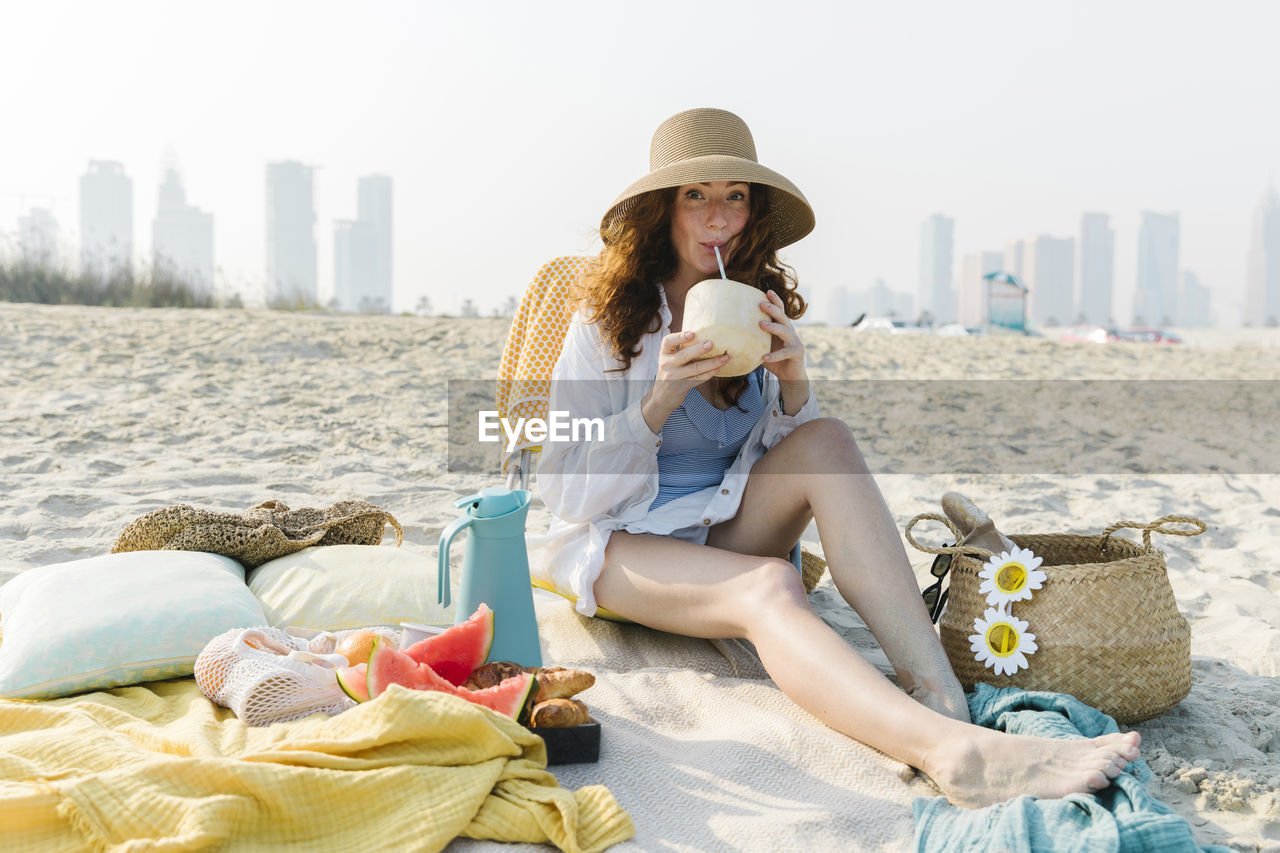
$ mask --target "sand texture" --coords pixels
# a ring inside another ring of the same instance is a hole
[[[1149,521],[1168,514],[1197,516],[1209,527],[1196,538],[1158,537],[1179,607],[1191,624],[1194,680],[1190,696],[1162,717],[1138,724],[1158,795],[1191,821],[1198,842],[1280,850],[1280,489],[1274,381],[1280,379],[1280,330],[1187,333],[1185,346],[1067,343],[1050,338],[959,338],[861,333],[809,325],[801,330],[824,414],[844,414],[864,448],[900,529],[917,512],[940,512],[939,497],[952,488],[970,495],[1008,532],[1098,532],[1118,520]],[[381,506],[400,520],[410,545],[433,550],[443,527],[456,516],[453,500],[500,481],[496,473],[447,472],[447,381],[494,379],[508,321],[403,317],[362,317],[244,311],[133,310],[0,304],[0,582],[33,567],[104,553],[125,524],[151,510],[179,503],[237,512],[270,498],[298,508],[356,498]],[[1042,426],[1018,407],[1019,388],[1012,379],[1040,392],[1050,380],[1113,381],[1095,404],[1086,399]],[[828,578],[813,597],[824,617],[857,646],[868,646],[867,629],[837,598]],[[1153,407],[1167,427],[1142,437],[1147,388],[1173,389],[1173,400]],[[922,408],[908,383],[919,379],[949,391]],[[932,557],[907,547],[923,587]],[[644,808],[628,803],[641,833],[629,849],[642,849]],[[529,529],[545,529],[547,510],[535,502]],[[997,424],[1005,431],[996,443],[979,438]],[[939,544],[945,531],[934,527],[920,536]],[[816,530],[805,539],[820,548]]]

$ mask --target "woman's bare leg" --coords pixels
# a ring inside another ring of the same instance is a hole
[[[781,557],[758,557],[716,547],[695,545],[664,537],[614,532],[606,550],[605,567],[593,590],[600,605],[659,630],[707,638],[744,637],[752,641],[774,680],[788,696],[831,727],[926,772],[957,805],[980,806],[1022,794],[1049,797],[1101,789],[1139,754],[1137,732],[1076,741],[1051,740],[1008,735],[968,724],[896,689],[837,635],[811,610],[795,569]],[[865,607],[886,606],[874,624],[863,612],[873,632],[901,614],[900,581],[879,582],[875,565],[859,558],[862,573],[830,563],[842,593]],[[910,663],[893,662],[900,672],[929,671],[932,652],[890,628],[895,656]],[[791,434],[806,442],[819,437],[828,442],[839,431],[825,424]],[[758,528],[779,531],[789,523],[805,527],[804,512],[788,521],[780,513]],[[831,544],[839,560],[848,557],[842,535]],[[746,499],[762,490],[749,487],[739,518],[756,509]],[[788,491],[781,478],[773,477],[767,495]],[[877,492],[875,503],[855,500],[851,510],[884,505]],[[791,546],[768,543],[764,553],[785,553]],[[827,509],[819,497],[815,510],[820,528]],[[795,542],[800,530],[786,532],[783,541]],[[871,535],[872,547],[883,547],[883,536]],[[796,476],[797,480],[821,480],[822,476]],[[937,641],[926,615],[927,634]],[[913,579],[909,587],[919,603]]]
[[[816,521],[832,579],[839,592],[863,619],[890,661],[906,693],[935,710],[966,722],[970,718],[962,689],[939,642],[889,510],[847,426],[837,419],[823,418],[803,424],[762,457],[753,468],[738,516],[713,528],[707,543],[741,553],[787,554],[812,518]]]

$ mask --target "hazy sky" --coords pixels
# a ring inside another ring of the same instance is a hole
[[[540,263],[554,254],[598,250],[593,230],[613,197],[647,170],[648,138],[664,117],[693,106],[719,106],[738,112],[753,130],[761,160],[796,181],[816,210],[818,229],[785,253],[818,308],[837,285],[861,292],[882,276],[893,290],[916,292],[921,221],[936,211],[956,218],[956,277],[963,254],[1033,235],[1077,236],[1082,211],[1108,212],[1117,231],[1116,314],[1123,321],[1131,309],[1140,210],[1181,213],[1181,262],[1214,291],[1219,320],[1238,324],[1253,211],[1269,182],[1280,178],[1280,3],[1270,2],[865,2],[408,2],[51,2],[8,4],[0,15],[0,78],[6,96],[0,142],[0,229],[11,239],[21,212],[51,206],[70,245],[78,228],[78,179],[91,159],[122,160],[135,185],[135,254],[147,254],[164,151],[175,151],[191,203],[215,214],[215,253],[224,281],[260,290],[264,281],[264,163],[291,158],[315,165],[321,296],[332,289],[332,221],[355,216],[357,176],[377,172],[395,179],[395,308],[409,309],[426,293],[437,310],[455,310],[468,295],[486,312],[523,288]]]

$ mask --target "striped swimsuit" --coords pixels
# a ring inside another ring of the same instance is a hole
[[[759,367],[748,376],[748,387],[742,392],[737,405],[723,411],[715,407],[695,388],[689,391],[682,405],[669,416],[661,430],[662,442],[658,451],[659,485],[658,494],[650,505],[650,511],[676,499],[719,484],[764,410],[760,384],[763,367]]]

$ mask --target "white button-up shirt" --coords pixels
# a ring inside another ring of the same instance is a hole
[[[670,333],[671,315],[661,286],[661,330],[643,335],[639,342],[641,350],[627,371],[605,372],[622,366],[603,343],[597,326],[587,322],[581,313],[574,316],[553,372],[550,411],[567,412],[570,418],[599,418],[604,422],[603,439],[544,442],[537,474],[537,489],[554,518],[546,535],[528,537],[531,570],[538,580],[577,600],[576,610],[589,617],[597,610],[592,586],[601,572],[608,538],[617,529],[666,534],[694,525],[702,527],[702,542],[709,527],[733,517],[738,510],[752,465],[799,424],[819,416],[813,390],[801,410],[791,415],[782,413],[779,380],[766,370],[761,389],[766,414],[759,419],[720,484],[665,504],[652,512],[648,509],[658,492],[658,450],[662,435],[651,432],[641,413],[641,402],[656,377],[662,338]]]

